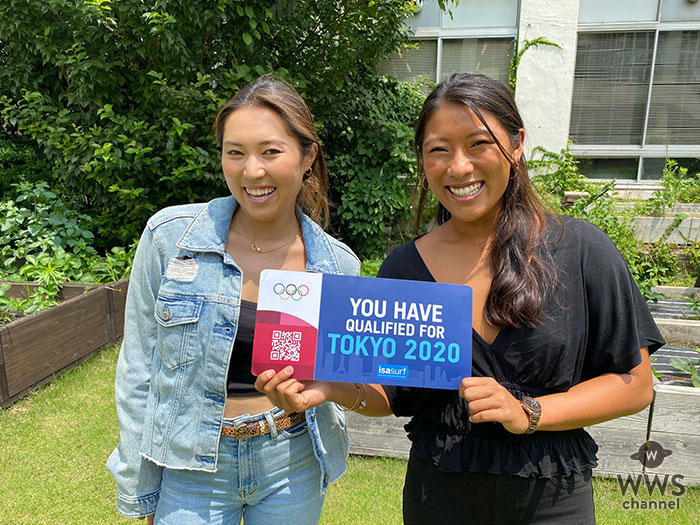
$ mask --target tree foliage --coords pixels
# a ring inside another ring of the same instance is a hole
[[[278,0],[204,0],[197,2],[179,0],[6,0],[0,14],[0,114],[6,139],[33,139],[39,155],[50,162],[64,199],[92,217],[92,228],[104,247],[131,242],[152,212],[165,205],[209,199],[227,192],[220,175],[219,156],[211,129],[216,110],[242,86],[262,73],[274,72],[292,82],[307,100],[317,120],[329,160],[336,169],[331,178],[343,218],[345,184],[353,191],[353,203],[361,199],[350,182],[354,157],[361,159],[364,191],[396,186],[396,170],[407,171],[391,159],[405,150],[407,137],[399,135],[405,145],[383,144],[375,155],[370,144],[379,128],[389,134],[402,126],[411,126],[414,115],[404,108],[416,100],[409,91],[381,82],[376,72],[380,58],[405,43],[408,34],[403,22],[415,7],[411,0]],[[367,201],[359,205],[372,207],[385,218],[404,203]],[[361,253],[366,236],[348,239]],[[337,229],[351,236],[358,230],[336,222]],[[407,101],[385,102],[390,90]],[[356,152],[363,141],[366,151]]]

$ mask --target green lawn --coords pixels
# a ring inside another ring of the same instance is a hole
[[[144,523],[120,517],[114,508],[114,482],[104,467],[105,460],[119,439],[113,400],[113,380],[118,348],[113,346],[7,409],[0,411],[0,525],[42,524],[48,525]],[[382,458],[351,457],[347,474],[329,490],[321,521],[325,524],[401,524],[401,493],[406,461]],[[595,479],[598,522],[602,524],[700,524],[700,488],[689,489],[680,499],[680,509],[665,511],[643,510],[622,510],[622,499],[616,480]]]

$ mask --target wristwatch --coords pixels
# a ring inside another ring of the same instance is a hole
[[[541,415],[541,406],[539,402],[533,398],[529,397],[523,397],[521,400],[521,406],[528,416],[529,420],[529,424],[528,428],[523,434],[530,434],[535,431],[540,419]]]

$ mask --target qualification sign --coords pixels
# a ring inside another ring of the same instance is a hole
[[[415,281],[333,275],[265,269],[261,274],[253,350],[252,371],[255,376],[267,369],[280,370],[289,365],[295,368],[294,378],[448,389],[457,389],[462,378],[471,376],[472,292],[468,286]]]

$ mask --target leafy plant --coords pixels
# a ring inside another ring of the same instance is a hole
[[[13,302],[12,298],[6,296],[6,294],[11,287],[11,283],[0,283],[0,325],[6,324],[11,321],[13,317],[12,313],[13,307]]]
[[[675,160],[670,159],[666,159],[662,180],[663,192],[670,196],[673,202],[682,203],[695,203],[700,202],[700,178],[697,174],[690,176],[687,168],[680,167]]]
[[[10,297],[6,295],[11,286],[11,283],[0,284],[0,325],[13,321],[16,317],[25,315],[48,308],[57,304],[57,293],[44,286],[39,286],[30,291],[28,286],[26,292],[26,297]]]
[[[680,167],[675,160],[667,158],[665,162],[662,179],[662,189],[654,191],[651,198],[637,203],[636,210],[639,214],[652,216],[661,215],[675,203],[695,203],[700,202],[700,177],[697,173],[695,176],[689,176],[687,168]]]
[[[410,217],[410,204],[412,189],[415,184],[415,158],[412,150],[413,122],[417,118],[424,96],[419,86],[390,79],[382,79],[353,104],[355,114],[348,128],[340,133],[338,138],[347,141],[347,150],[353,152],[329,158],[329,167],[336,175],[334,188],[341,188],[334,197],[340,201],[337,210],[337,229],[341,236],[349,241],[360,257],[377,257],[384,253],[389,243],[397,237],[403,239]]]
[[[90,272],[93,282],[100,284],[112,283],[118,281],[127,277],[130,273],[137,244],[137,240],[127,249],[120,247],[115,247],[102,258],[95,259],[90,266]]]
[[[528,168],[532,173],[532,182],[554,209],[561,209],[565,199],[565,191],[595,191],[597,186],[587,181],[585,177],[579,171],[578,162],[573,156],[568,146],[559,153],[552,152],[540,146],[536,146],[533,150],[533,158],[528,161]]]
[[[55,254],[60,257],[72,256],[81,262],[98,255],[91,243],[94,237],[92,233],[82,226],[90,221],[90,217],[73,211],[53,192],[49,190],[46,182],[32,183],[23,181],[11,185],[15,198],[0,201],[0,260],[2,264],[0,272],[6,275],[16,273],[31,256],[51,257]],[[69,273],[69,278],[80,279],[79,273]],[[74,263],[71,268],[77,269],[81,263]]]
[[[700,242],[691,242],[683,248],[681,253],[685,258],[684,270],[689,274],[696,277],[700,276]]]
[[[61,288],[65,282],[113,282],[129,274],[133,257],[135,242],[128,251],[119,247],[112,248],[103,259],[91,244],[95,236],[82,226],[90,221],[90,217],[71,210],[66,203],[50,190],[45,182],[32,183],[27,181],[10,184],[10,198],[0,202],[0,278],[15,281],[35,281],[39,283],[24,299],[3,297],[9,286],[5,286],[0,307],[3,323],[11,318],[10,312],[26,314],[41,310],[57,304]]]
[[[683,297],[689,304],[687,308],[687,313],[685,317],[689,319],[700,319],[700,297],[696,295],[690,297]]]
[[[689,373],[691,382],[694,386],[700,388],[700,373],[698,367],[700,367],[700,358],[694,359],[684,359],[675,357],[670,359],[670,364],[677,369]],[[694,350],[700,354],[700,348],[695,348]]]
[[[361,271],[360,275],[364,277],[376,277],[378,271],[383,261],[383,256],[382,258],[372,259],[363,260],[361,266]]]
[[[388,182],[405,173],[399,154],[408,139],[394,133],[395,124],[407,122],[380,111],[388,124],[378,123],[384,132],[382,150],[375,157],[356,148],[373,146],[367,139],[377,136],[369,111],[375,99],[385,97],[377,70],[380,58],[407,43],[409,34],[405,19],[416,10],[413,0],[364,0],[300,2],[293,0],[248,0],[204,2],[119,1],[26,0],[4,4],[0,22],[3,66],[0,70],[0,114],[4,131],[13,140],[20,136],[32,140],[34,149],[49,160],[68,203],[91,220],[83,226],[96,234],[94,245],[99,251],[130,243],[140,232],[146,219],[157,209],[170,204],[207,200],[227,193],[211,125],[218,108],[242,86],[262,73],[274,72],[294,83],[311,106],[329,159],[337,159],[331,175],[337,203],[347,202],[353,213],[336,218],[334,225],[348,241],[358,245],[384,235],[384,219],[403,209],[404,200],[380,191],[389,202],[357,202],[360,188],[380,178]],[[364,183],[345,184],[354,172],[364,176]],[[346,225],[357,212],[364,216],[363,223]],[[379,220],[369,213],[367,206],[377,206]],[[448,8],[454,1],[440,0],[441,7]],[[378,241],[367,248],[372,251],[383,243]],[[394,139],[402,146],[388,145]],[[362,164],[354,168],[355,157]]]
[[[509,73],[508,80],[510,89],[513,94],[515,93],[517,78],[517,73],[523,54],[531,47],[536,47],[540,45],[551,46],[562,49],[560,45],[542,36],[528,40],[524,40],[519,49],[517,38],[515,41],[514,39],[515,48],[515,52],[509,66]]]
[[[44,181],[49,183],[53,181],[53,176],[50,163],[40,154],[33,141],[21,136],[11,139],[4,137],[0,130],[0,195],[6,197],[15,193],[11,185],[21,180],[32,182]]]

